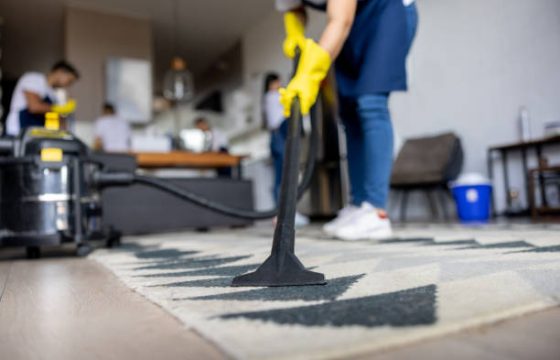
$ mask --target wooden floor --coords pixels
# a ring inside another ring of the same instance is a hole
[[[32,359],[82,360],[87,359],[144,359],[148,360],[181,359],[221,359],[225,356],[193,332],[186,330],[177,320],[126,287],[105,268],[94,261],[67,256],[62,258],[42,259],[38,261],[0,261],[0,291],[4,288],[0,301],[0,360]]]
[[[74,359],[222,359],[226,356],[194,332],[186,329],[174,318],[126,287],[106,269],[92,260],[74,258],[69,254],[54,254],[38,261],[27,261],[5,252],[0,254],[0,359],[55,359],[59,360]],[[375,355],[362,356],[357,359],[394,360],[399,359],[531,359],[560,359],[560,308],[509,321],[490,327],[448,336],[443,338]]]

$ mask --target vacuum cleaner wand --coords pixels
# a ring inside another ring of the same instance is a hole
[[[267,287],[326,285],[325,275],[307,270],[295,254],[295,218],[297,202],[297,192],[298,170],[302,118],[299,98],[296,97],[293,102],[288,127],[288,135],[285,147],[285,159],[283,168],[278,219],[275,231],[271,253],[267,260],[254,272],[236,277],[231,286],[238,287],[250,286]],[[299,51],[295,59],[294,74],[297,69],[297,65],[299,61]]]
[[[318,285],[326,285],[324,274],[308,271],[295,254],[295,231],[294,226],[297,201],[297,194],[298,158],[300,148],[301,114],[299,106],[299,99],[296,99],[292,106],[292,115],[290,119],[283,172],[278,218],[274,236],[271,254],[265,262],[254,272],[236,277],[232,282],[232,286],[237,287],[253,286],[262,287],[272,287]]]

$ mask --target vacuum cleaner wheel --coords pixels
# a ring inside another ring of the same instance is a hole
[[[27,247],[26,248],[26,253],[27,259],[39,259],[41,256],[41,251],[40,247],[36,246],[29,246]]]

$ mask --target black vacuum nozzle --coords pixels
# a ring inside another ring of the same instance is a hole
[[[323,274],[307,270],[297,257],[294,252],[285,252],[273,251],[269,258],[254,272],[239,276],[235,278],[232,283],[232,287],[274,287],[297,286],[326,285],[326,280]]]
[[[236,277],[231,284],[236,287],[252,286],[274,287],[293,286],[325,285],[326,281],[323,274],[307,270],[295,254],[295,218],[297,202],[297,194],[298,168],[300,145],[300,135],[302,119],[299,101],[296,97],[292,106],[292,115],[289,120],[284,164],[280,196],[279,212],[273,242],[271,254],[267,260],[254,272]]]

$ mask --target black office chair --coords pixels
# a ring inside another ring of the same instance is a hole
[[[461,172],[463,164],[464,154],[460,138],[452,132],[435,136],[410,139],[406,141],[397,158],[394,165],[391,180],[391,188],[400,194],[400,220],[405,223],[409,193],[413,191],[423,191],[426,195],[433,218],[438,218],[438,211],[434,194],[437,193],[445,222],[449,220],[446,203],[446,197],[450,195],[448,183],[456,179]]]

